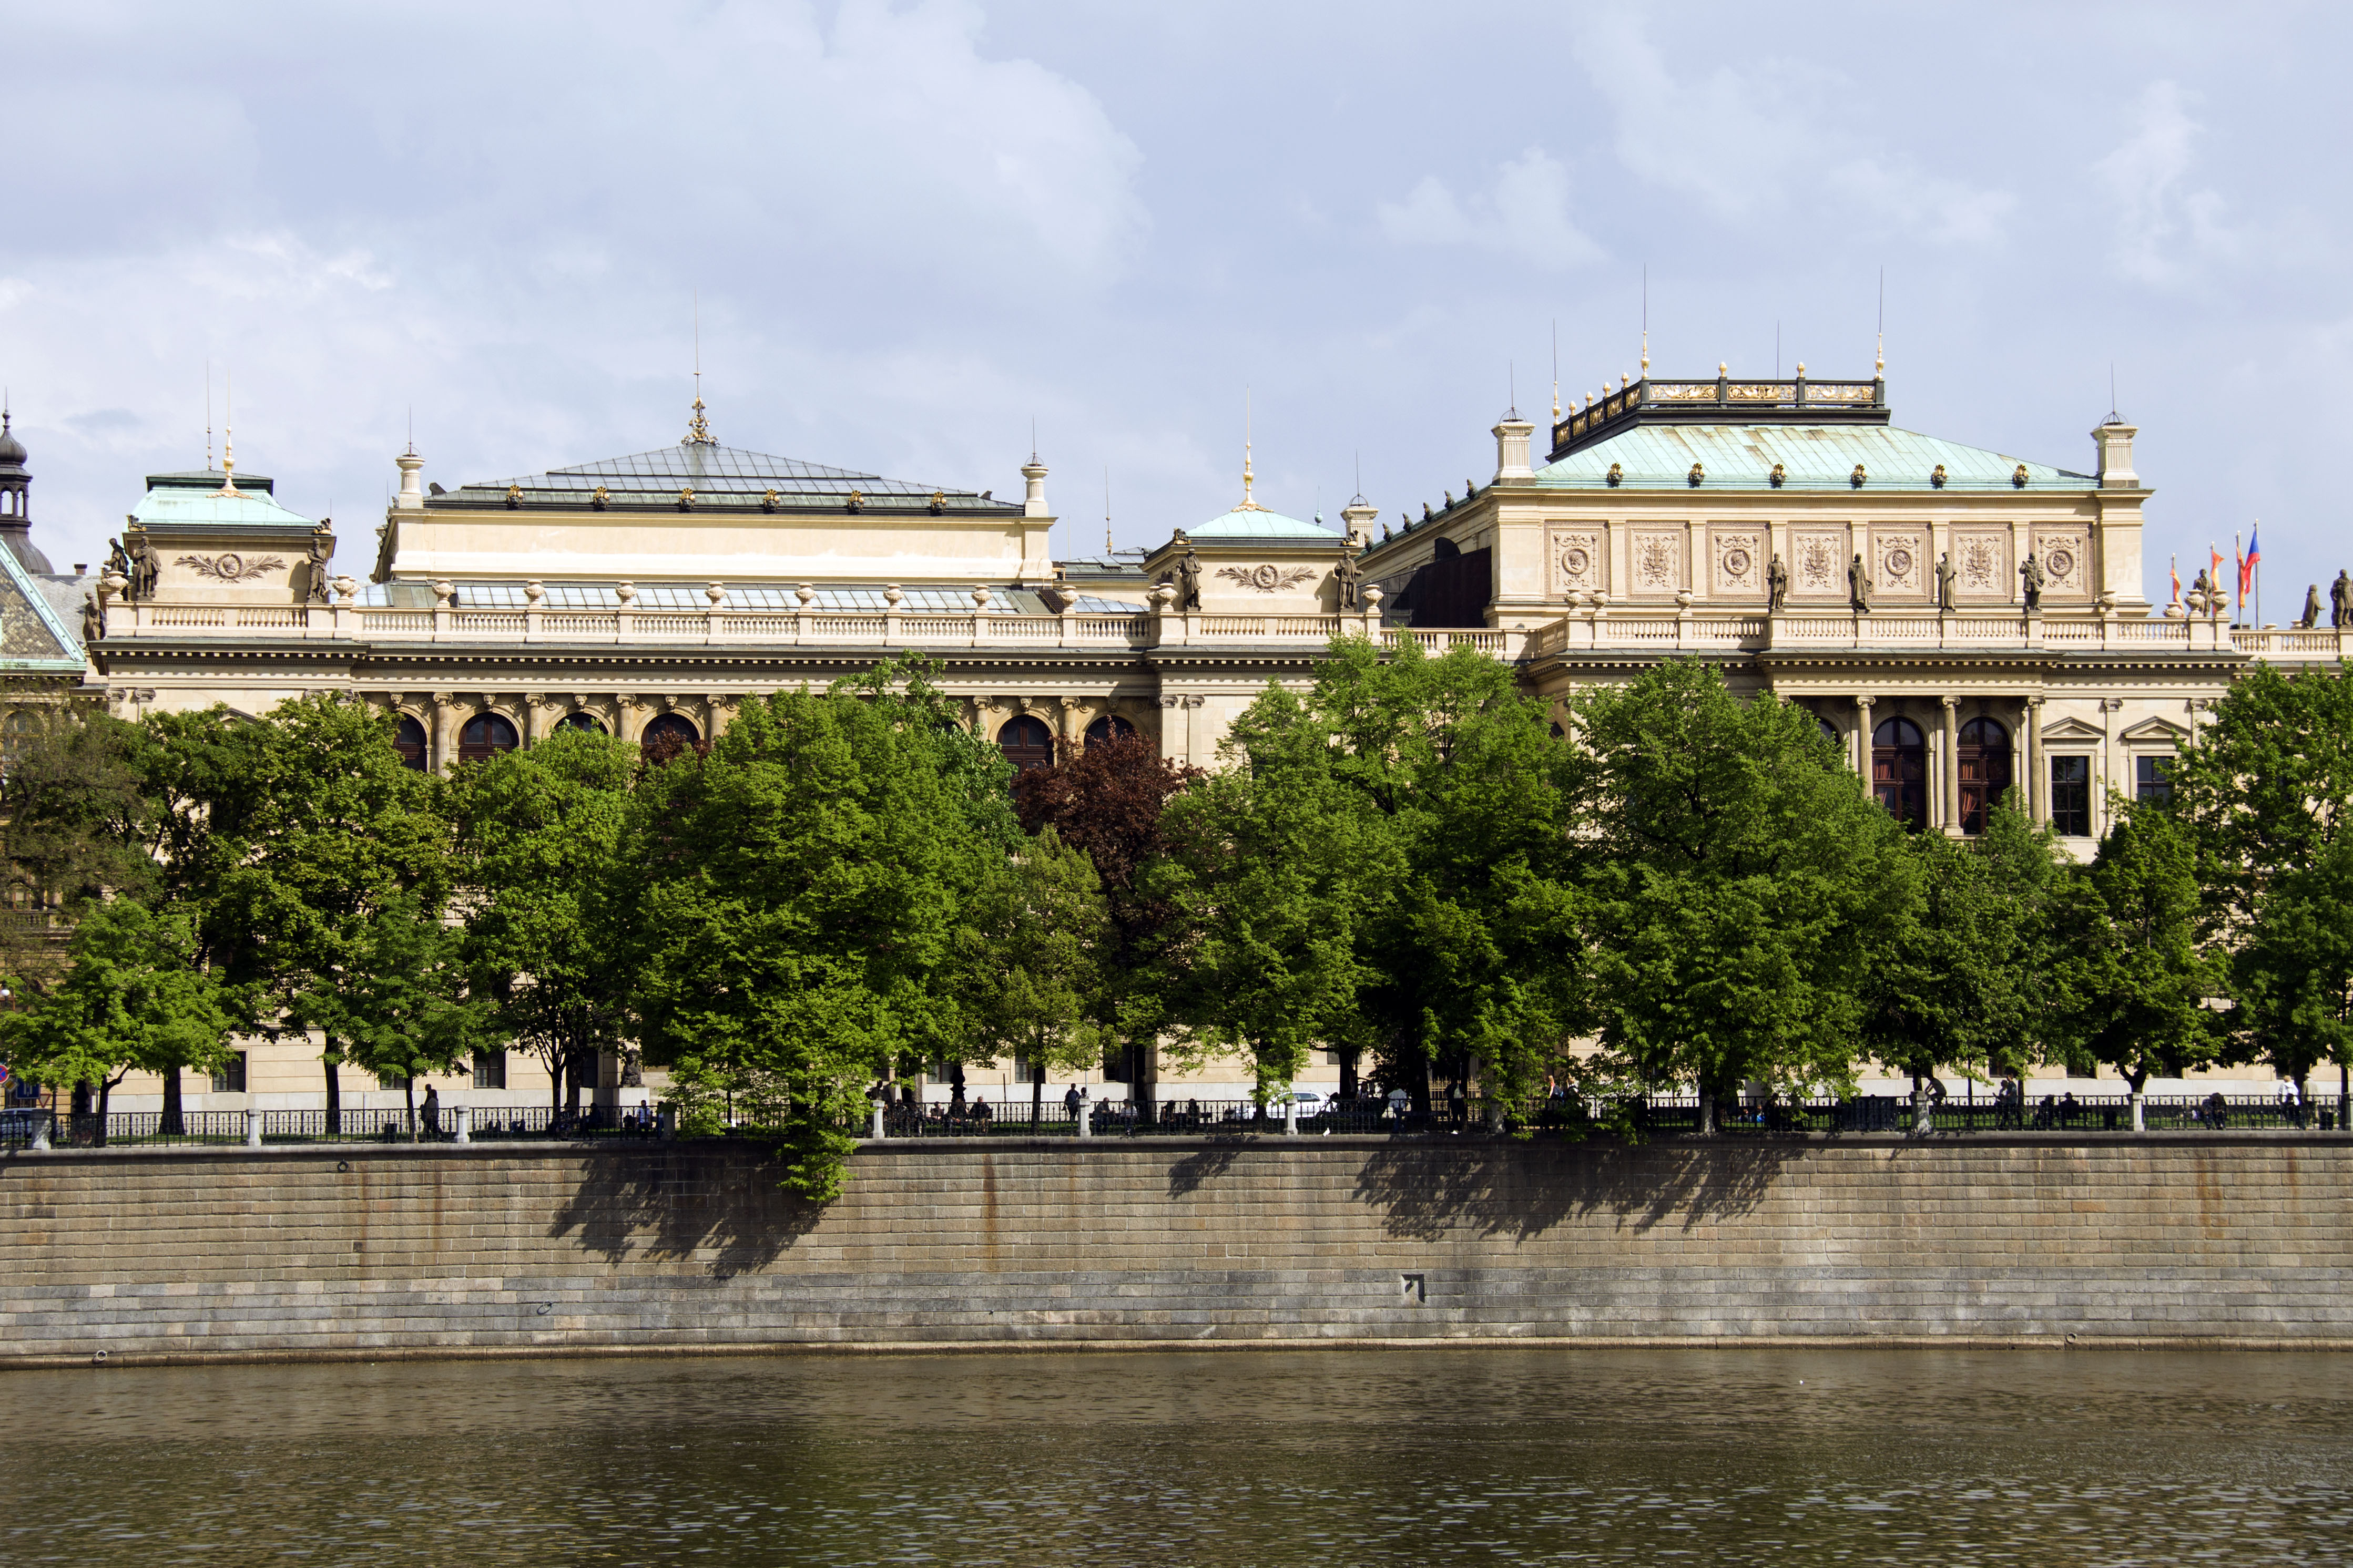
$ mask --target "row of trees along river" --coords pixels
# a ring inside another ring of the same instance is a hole
[[[1175,767],[1145,738],[1119,737],[1014,778],[999,752],[959,725],[923,662],[885,665],[858,681],[748,700],[717,743],[640,751],[579,730],[434,776],[402,765],[384,710],[331,696],[291,700],[258,722],[219,710],[126,721],[94,714],[18,755],[4,781],[8,857],[73,917],[63,951],[12,927],[17,1006],[0,1025],[12,1069],[96,1101],[130,1071],[215,1068],[237,1036],[302,1040],[319,1051],[331,1112],[347,1068],[403,1079],[508,1047],[537,1054],[574,1104],[599,1051],[634,1047],[672,1074],[672,1102],[690,1129],[728,1104],[765,1107],[796,1190],[828,1197],[877,1079],[1018,1056],[1039,1086],[1057,1069],[1242,1058],[1271,1094],[1326,1049],[1341,1061],[1344,1093],[1467,1081],[1491,1100],[1696,1087],[1704,1114],[1746,1085],[1836,1092],[1869,1063],[1908,1074],[2015,1072],[2033,1059],[2113,1067],[2132,1087],[2202,1064],[2261,1061],[2301,1083],[2324,1061],[2346,1072],[2353,960],[2353,681],[2252,668],[2171,765],[2169,799],[2112,801],[2109,832],[2082,867],[2007,800],[1970,840],[1906,831],[1866,795],[1809,712],[1771,697],[1739,699],[1712,666],[1682,661],[1577,695],[1565,735],[1504,666],[1464,650],[1439,658],[1341,640],[1308,692],[1269,688],[1234,725],[1219,769]]]

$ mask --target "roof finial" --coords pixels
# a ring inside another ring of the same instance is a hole
[[[693,373],[695,391],[688,434],[681,444],[684,446],[715,446],[716,442],[710,430],[705,415],[705,405],[700,395],[699,308],[699,290],[691,295],[693,302]]]
[[[1112,529],[1111,488],[1108,468],[1106,465],[1104,478],[1105,500],[1105,533],[1106,559],[1110,557],[1114,549]]]
[[[1883,380],[1884,369],[1883,339],[1884,311],[1884,266],[1880,269],[1879,287],[1878,315],[1875,353],[1875,376]]]
[[[1261,510],[1254,501],[1253,491],[1250,395],[1250,389],[1245,385],[1245,460],[1243,473],[1243,497],[1237,510]]]
[[[1642,380],[1647,381],[1650,365],[1647,341],[1647,263],[1642,268],[1641,369]]]
[[[1552,414],[1553,422],[1556,425],[1560,421],[1561,412],[1559,394],[1557,343],[1557,325],[1556,317],[1552,324],[1553,402]]]
[[[225,370],[225,414],[223,430],[223,458],[224,485],[216,495],[234,496],[239,494],[234,481],[233,431],[233,372]]]
[[[213,442],[212,405],[210,392],[209,360],[206,363],[206,448],[205,463],[206,472],[213,469]]]

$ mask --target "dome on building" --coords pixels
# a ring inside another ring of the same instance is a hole
[[[28,455],[25,447],[9,430],[9,414],[0,409],[0,468],[21,468],[26,461]]]

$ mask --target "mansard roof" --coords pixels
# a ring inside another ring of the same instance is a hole
[[[69,674],[84,671],[88,663],[75,629],[44,593],[43,588],[9,551],[0,549],[0,671]]]
[[[313,521],[276,502],[270,478],[237,474],[233,491],[228,487],[229,474],[219,469],[149,475],[147,491],[130,516],[133,524],[167,531],[181,528],[250,527],[308,530]]]
[[[692,507],[771,510],[874,510],[1017,515],[1022,504],[929,484],[888,479],[871,472],[830,467],[710,443],[691,442],[508,479],[472,483],[428,498],[428,510],[490,508],[584,510],[598,506],[677,509],[690,491]]]
[[[1693,464],[1702,465],[1702,489],[1757,490],[1773,489],[1772,471],[1778,463],[1783,469],[1781,488],[1797,490],[1851,490],[1857,464],[1866,470],[1862,489],[1870,490],[1962,491],[2079,489],[2097,483],[2095,478],[1889,426],[1721,425],[1673,424],[1630,428],[1559,458],[1535,472],[1537,484],[1564,489],[1609,489],[1610,468],[1619,466],[1620,486],[1632,489],[1688,489]],[[2019,468],[2025,468],[2025,484],[2017,483]]]

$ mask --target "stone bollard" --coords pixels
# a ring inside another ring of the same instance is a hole
[[[53,1114],[40,1111],[37,1116],[37,1122],[30,1148],[37,1150],[49,1150],[52,1146]]]
[[[884,1101],[879,1099],[871,1102],[871,1139],[881,1141],[886,1138],[885,1118],[886,1112]]]
[[[1296,1137],[1298,1133],[1297,1109],[1297,1100],[1295,1097],[1287,1096],[1284,1102],[1283,1120],[1283,1131],[1285,1136]]]
[[[1076,1124],[1076,1135],[1082,1140],[1092,1138],[1092,1108],[1090,1102],[1082,1096],[1074,1113]]]
[[[459,1104],[449,1108],[450,1112],[453,1142],[459,1144],[470,1144],[470,1111],[469,1106]]]
[[[263,1129],[264,1114],[260,1110],[248,1107],[245,1113],[245,1146],[250,1149],[258,1149],[263,1146]]]

